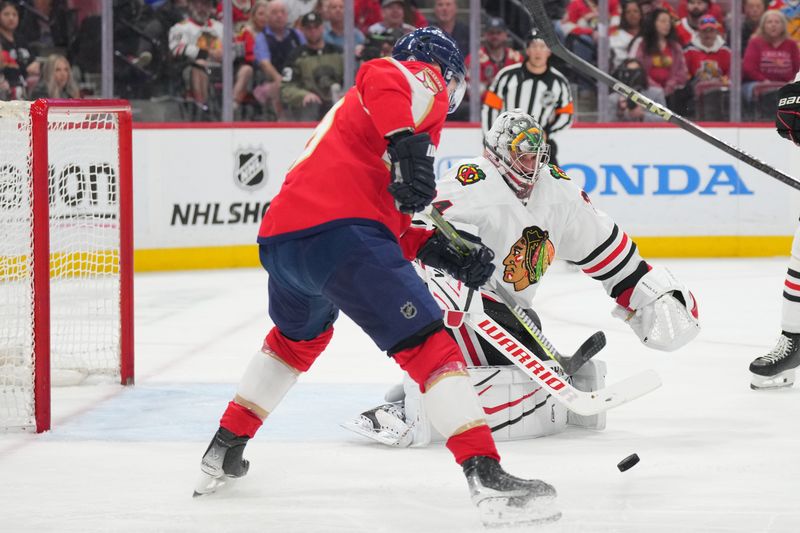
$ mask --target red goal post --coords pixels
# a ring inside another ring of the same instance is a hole
[[[127,100],[38,100],[34,102],[0,102],[0,429],[49,430],[51,385],[115,379],[126,385],[133,383],[133,270],[131,110]]]

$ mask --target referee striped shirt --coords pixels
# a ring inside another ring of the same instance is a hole
[[[525,66],[525,62],[509,66],[499,71],[492,82],[484,98],[482,109],[482,130],[485,135],[499,114],[507,110],[519,108],[534,117],[549,135],[566,128],[571,124],[574,110],[573,101],[568,81],[557,69],[550,67],[542,74],[533,74]]]

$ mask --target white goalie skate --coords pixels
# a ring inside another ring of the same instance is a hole
[[[562,514],[555,506],[557,492],[552,486],[541,480],[530,480],[518,478],[505,472],[495,459],[483,456],[476,456],[465,461],[462,466],[467,479],[473,503],[477,505],[484,527],[496,527],[519,526],[552,523],[560,519]]]
[[[796,368],[800,363],[800,334],[792,334],[782,333],[773,349],[765,355],[757,358],[751,363],[749,369],[752,374],[751,389],[756,390],[773,389],[790,387],[794,384]]]
[[[411,443],[413,438],[412,427],[405,422],[405,416],[402,402],[395,402],[381,405],[364,412],[355,419],[342,423],[341,427],[358,434],[386,445],[397,447],[408,447]]]

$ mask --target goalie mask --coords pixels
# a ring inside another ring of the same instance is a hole
[[[508,185],[522,202],[526,203],[531,193],[541,167],[549,163],[549,149],[543,129],[531,116],[519,110],[511,110],[500,114],[485,137],[484,143],[487,158],[496,166]]]

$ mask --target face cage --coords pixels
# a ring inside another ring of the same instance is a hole
[[[448,70],[447,88],[449,103],[448,114],[452,114],[459,106],[465,94],[466,88],[466,83],[465,76]]]
[[[525,205],[530,197],[532,190],[537,178],[529,179],[523,178],[515,171],[489,146],[485,144],[485,157],[491,161],[498,170],[506,183],[520,201]]]

